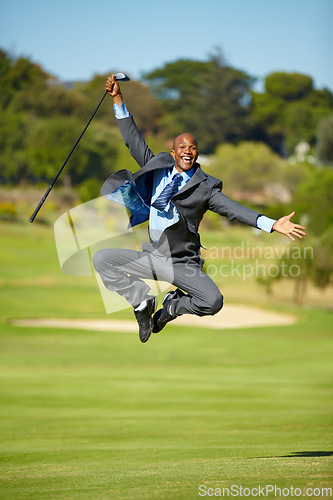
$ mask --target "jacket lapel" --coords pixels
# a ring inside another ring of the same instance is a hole
[[[160,169],[173,168],[175,164],[175,161],[170,153],[163,152],[158,154],[148,161],[146,165],[145,165],[139,170],[133,174],[135,180],[146,174],[155,170]]]

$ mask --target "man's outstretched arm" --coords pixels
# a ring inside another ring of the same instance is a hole
[[[208,209],[221,215],[226,217],[231,221],[238,220],[238,221],[260,229],[270,233],[275,231],[285,235],[295,242],[295,237],[302,239],[306,235],[304,227],[298,224],[295,224],[289,220],[296,214],[294,212],[277,220],[271,219],[225,196],[221,191],[221,186],[218,186],[213,192],[208,204]]]

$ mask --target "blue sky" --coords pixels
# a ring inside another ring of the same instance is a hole
[[[113,70],[126,72],[134,78],[140,78],[141,74],[181,58],[205,60],[216,46],[221,48],[229,64],[258,78],[257,89],[261,88],[263,77],[273,71],[294,71],[304,73],[313,77],[316,88],[328,87],[333,91],[333,32],[332,28],[333,10],[333,0],[172,0],[161,2],[157,0],[119,0],[115,2],[108,0],[58,0],[51,2],[47,0],[0,0],[0,47],[15,57],[23,55],[38,63],[47,71],[63,80],[89,80],[95,74],[103,74]]]

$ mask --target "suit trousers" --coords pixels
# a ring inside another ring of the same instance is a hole
[[[202,271],[202,263],[195,259],[174,260],[165,256],[149,245],[149,250],[137,251],[117,248],[100,250],[93,256],[93,264],[95,269],[99,274],[105,287],[111,291],[115,291],[122,296],[134,307],[146,300],[150,289],[149,285],[142,280],[145,279],[168,282],[186,293],[182,297],[177,296],[171,300],[171,315],[178,316],[184,314],[192,314],[200,316],[216,314],[223,307],[223,297],[215,283]]]

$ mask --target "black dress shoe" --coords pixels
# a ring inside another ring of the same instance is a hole
[[[147,306],[143,309],[138,311],[134,310],[134,313],[139,326],[139,337],[141,342],[145,343],[149,338],[152,332],[153,326],[153,320],[152,316],[156,310],[157,304],[157,297],[152,297],[147,300]]]
[[[171,300],[175,298],[179,298],[185,294],[180,289],[176,289],[176,290],[168,292],[165,296],[162,303],[164,308],[158,310],[154,316],[153,320],[154,322],[153,329],[153,333],[159,333],[166,325],[169,322],[176,318],[177,316],[172,315],[169,308]]]
[[[169,322],[176,318],[176,316],[172,316],[172,315],[168,313],[167,307],[163,307],[163,308],[158,310],[154,316],[153,321],[153,327],[152,332],[155,333],[159,333],[166,325]]]

